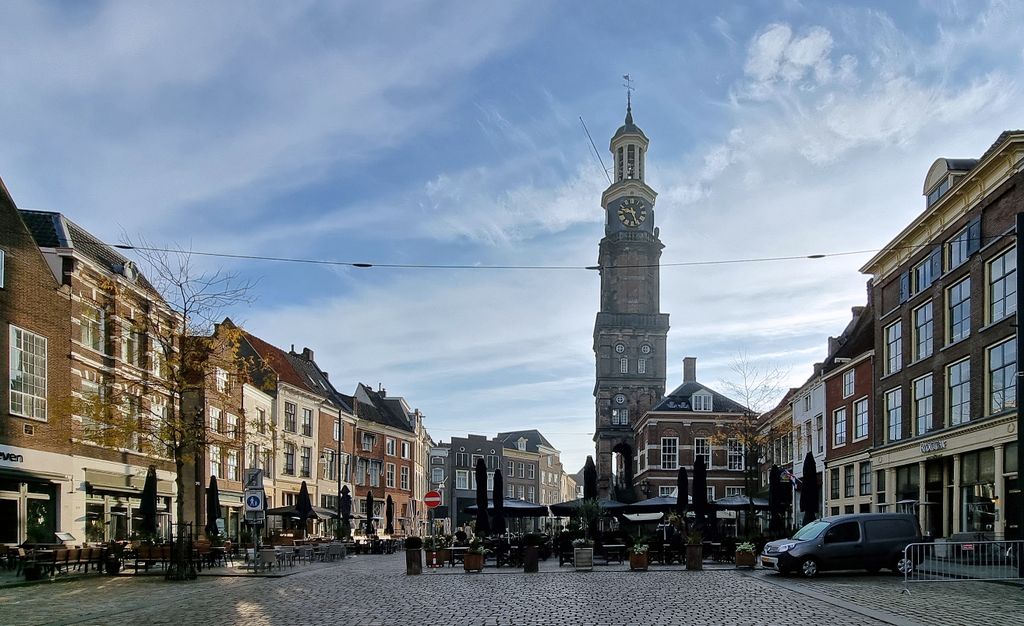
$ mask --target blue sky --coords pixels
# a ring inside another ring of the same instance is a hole
[[[920,186],[935,157],[978,157],[1004,129],[1022,127],[1023,6],[1015,2],[816,3],[793,1],[779,3],[464,2],[112,3],[6,2],[0,5],[0,173],[21,207],[60,211],[108,242],[130,236],[207,251],[382,263],[587,266],[595,263],[604,220],[598,201],[606,183],[579,123],[582,115],[607,163],[607,141],[624,117],[623,73],[635,78],[634,118],[651,139],[647,177],[657,192],[664,263],[875,250],[924,208]],[[254,333],[281,346],[311,347],[335,384],[350,393],[358,381],[385,387],[425,412],[434,439],[534,426],[549,436],[574,471],[593,448],[593,323],[598,304],[598,276],[586,271],[367,269],[209,260],[259,281],[256,304],[230,313]],[[679,383],[682,356],[697,356],[699,380],[718,387],[737,353],[787,368],[790,384],[800,384],[865,295],[866,277],[857,272],[870,253],[813,260],[662,268],[662,311],[671,314],[668,389]]]

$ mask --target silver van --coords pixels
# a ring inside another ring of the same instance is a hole
[[[915,564],[904,557],[904,549],[909,544],[923,541],[917,518],[910,514],[867,513],[832,516],[811,522],[797,531],[792,538],[773,541],[766,544],[760,556],[761,565],[784,574],[797,571],[810,578],[825,570],[847,570],[862,569],[874,573],[886,567],[902,574],[912,570]]]

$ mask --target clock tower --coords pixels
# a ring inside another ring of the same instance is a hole
[[[594,389],[596,408],[595,440],[599,498],[615,497],[616,486],[632,495],[635,455],[633,424],[664,396],[666,375],[666,342],[670,315],[660,312],[660,257],[663,248],[655,222],[656,193],[645,181],[645,163],[649,139],[633,121],[631,107],[628,102],[625,121],[611,139],[610,146],[613,161],[614,181],[603,193],[601,202],[605,215],[605,232],[599,246],[598,263],[601,277],[600,308],[595,322],[593,347],[596,359],[596,383]]]

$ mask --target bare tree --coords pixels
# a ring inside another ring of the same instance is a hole
[[[743,404],[748,410],[730,422],[719,426],[711,438],[713,445],[738,445],[742,448],[744,491],[748,498],[748,520],[753,519],[754,510],[753,503],[754,488],[758,483],[759,459],[764,456],[769,445],[792,430],[791,425],[767,424],[760,419],[763,413],[774,406],[785,391],[784,382],[789,372],[775,363],[756,364],[746,352],[739,352],[729,364],[733,379],[720,381],[721,387],[729,396]]]
[[[231,358],[236,354],[242,332],[236,328],[221,329],[216,333],[211,332],[227,308],[251,302],[252,281],[242,279],[236,273],[198,268],[192,253],[184,248],[157,248],[144,241],[134,244],[129,241],[117,247],[136,251],[145,266],[135,285],[146,295],[142,298],[124,292],[125,288],[112,281],[104,285],[109,318],[121,326],[110,329],[111,335],[120,338],[122,359],[134,367],[115,371],[101,382],[96,393],[87,393],[77,400],[76,413],[82,417],[83,437],[102,445],[166,458],[173,462],[176,488],[176,520],[185,520],[185,482],[183,476],[187,464],[196,462],[206,444],[206,426],[202,407],[188,401],[189,393],[205,387],[207,376],[214,376],[209,361],[237,364],[235,376],[244,375],[246,369],[241,359]],[[129,297],[143,309],[129,318],[116,313]]]

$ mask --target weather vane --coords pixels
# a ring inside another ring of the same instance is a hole
[[[633,85],[633,81],[628,73],[622,76],[625,81],[623,85],[627,91],[627,108],[631,108],[631,92],[636,89]]]

